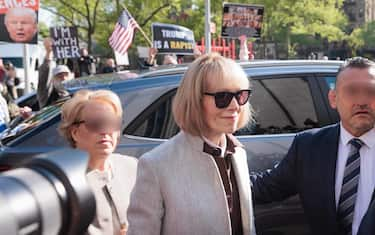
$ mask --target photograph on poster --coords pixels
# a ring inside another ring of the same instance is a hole
[[[222,30],[222,37],[228,37],[237,38],[242,35],[246,35],[247,38],[259,38],[261,31],[263,18],[264,6],[258,5],[240,4],[224,3],[223,7]]]
[[[0,41],[8,42],[13,43],[30,43],[35,44],[37,43],[38,25],[38,15],[39,1],[36,0],[32,1],[27,1],[16,0],[12,1],[0,1]]]

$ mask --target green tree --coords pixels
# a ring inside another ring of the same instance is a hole
[[[82,40],[86,41],[90,50],[93,48],[93,41],[103,54],[110,54],[111,50],[108,44],[108,39],[121,12],[122,8],[126,7],[149,37],[151,37],[151,23],[156,22],[177,24],[192,29],[197,40],[204,36],[205,7],[204,0],[120,0],[113,1],[108,0],[45,0],[41,7],[55,13],[58,17],[57,24],[72,25],[77,26]],[[347,20],[341,9],[344,0],[252,0],[252,4],[260,4],[265,6],[264,22],[262,30],[262,41],[282,42],[287,44],[290,52],[300,44],[309,43],[321,44],[322,40],[335,41],[345,40],[347,36],[344,31],[347,24]],[[215,36],[220,35],[222,11],[222,1],[211,1],[211,10],[212,20],[216,25],[217,31]],[[137,45],[149,46],[142,33],[136,33],[132,49]],[[229,0],[229,2],[248,3],[248,0]]]
[[[362,48],[374,48],[375,46],[375,21],[372,21],[365,24],[361,27],[353,30],[349,37],[348,38],[348,42],[353,51],[352,50],[353,54],[356,54],[356,51]]]
[[[43,22],[38,22],[38,29],[39,33],[38,31],[39,37],[43,38],[48,37],[49,37],[49,29],[47,25]]]
[[[120,1],[111,7],[112,11],[107,11],[102,23],[97,26],[99,33],[95,34],[94,38],[95,38],[99,46],[104,50],[106,50],[106,54],[112,53],[108,43],[108,39],[112,33],[119,16],[125,6],[149,38],[151,37],[151,23],[156,22],[162,17],[167,18],[168,9],[173,5],[177,5],[174,3],[177,1],[165,0],[159,0],[155,1],[149,0],[128,0],[126,1]],[[139,45],[150,46],[144,37],[139,31],[135,35],[134,43],[131,45]],[[108,3],[107,6],[111,6],[111,3]]]
[[[87,43],[87,47],[89,51],[91,51],[93,42],[93,36],[95,32],[98,23],[104,16],[107,9],[104,4],[106,2],[102,0],[45,0],[41,7],[46,10],[51,12],[57,16],[56,22],[58,25],[69,26],[76,26],[78,29],[80,38]]]
[[[347,24],[347,19],[341,9],[344,0],[281,0],[277,1],[269,0],[257,0],[256,3],[265,5],[264,25],[262,37],[266,41],[281,41],[286,43],[289,48],[294,48],[297,42],[293,40],[292,36],[301,35],[317,37],[321,39],[326,39],[330,42],[333,41],[337,41],[345,39],[345,33],[344,31]],[[288,51],[292,54],[292,50]]]

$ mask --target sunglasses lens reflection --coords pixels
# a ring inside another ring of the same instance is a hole
[[[250,90],[244,90],[240,91],[240,92],[235,95],[237,96],[235,96],[237,101],[239,105],[243,105],[248,101],[250,94]]]

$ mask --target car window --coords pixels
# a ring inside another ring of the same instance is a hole
[[[324,79],[325,80],[327,84],[329,89],[334,89],[335,87],[336,77],[334,76],[330,77],[332,76],[328,76],[324,77]]]
[[[10,127],[2,132],[0,135],[0,137],[2,144],[6,144],[11,141],[24,134],[25,133],[30,133],[32,130],[42,126],[42,125],[58,115],[60,112],[61,107],[64,102],[59,102],[54,105],[48,106],[39,111],[34,113],[31,117],[25,120],[20,119],[19,121],[15,120],[15,122],[10,124]]]
[[[22,142],[17,143],[17,147],[26,148],[33,148],[37,147],[40,148],[35,150],[45,151],[49,148],[58,147],[68,147],[68,143],[64,137],[59,134],[58,129],[60,123],[61,122],[57,121],[52,124],[46,127],[45,128],[44,126],[42,131],[35,131],[34,135],[30,138],[24,138],[23,137]]]
[[[126,134],[144,137],[155,138],[167,139],[173,136],[178,133],[179,129],[174,120],[172,113],[172,101],[174,96],[176,92],[176,89],[172,89],[164,94],[152,104],[143,112],[132,122],[128,126],[124,131],[124,134]]]
[[[254,112],[255,122],[251,125],[237,132],[238,135],[261,134],[294,133],[303,130],[319,126],[317,116],[307,78],[303,77],[284,77],[282,78],[269,78],[255,79],[252,81],[253,89],[253,94],[250,99]]]
[[[239,130],[234,134],[239,135],[271,134],[282,133],[294,133],[303,130],[319,126],[315,109],[307,78],[301,77],[284,77],[282,78],[270,78],[254,79],[252,82],[254,91],[250,101],[255,112],[255,123]],[[165,94],[152,104],[127,127],[124,132],[126,134],[152,138],[169,138],[176,134],[179,130],[174,121],[171,109],[173,97],[176,91],[175,89]]]

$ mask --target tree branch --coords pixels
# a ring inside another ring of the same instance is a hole
[[[94,8],[93,24],[93,29],[94,29],[92,33],[94,33],[96,27],[97,19],[97,11],[99,4],[99,0],[96,0]]]
[[[154,10],[149,16],[149,17],[144,20],[140,25],[140,27],[142,27],[146,25],[149,20],[151,20],[154,15],[155,15],[161,10],[165,8],[170,6],[172,4],[168,3],[165,3],[165,4]]]
[[[80,15],[85,18],[87,17],[80,11],[76,8],[70,4],[64,1],[64,0],[60,0],[58,1],[67,7]]]
[[[43,9],[52,13],[53,14],[63,18],[63,19],[67,21],[73,25],[75,25],[74,21],[65,16],[61,14],[46,7],[40,7]]]
[[[73,26],[75,26],[83,29],[87,31],[88,31],[88,27],[80,25],[77,25],[74,21],[63,15],[50,9],[45,7],[41,7],[41,8],[50,12],[53,14],[63,18],[63,19],[67,21]]]
[[[86,11],[86,18],[90,26],[91,16],[90,7],[88,3],[88,0],[84,0],[84,3]]]

